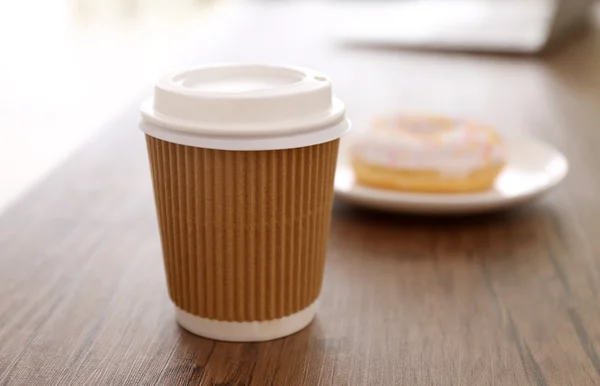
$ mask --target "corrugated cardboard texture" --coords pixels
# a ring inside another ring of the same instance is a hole
[[[170,296],[177,306],[197,316],[226,321],[258,321],[280,318],[302,310],[316,300],[321,289],[333,195],[333,184],[339,140],[303,148],[268,151],[229,151],[198,148],[175,144],[147,136],[147,141],[163,248],[164,259]]]

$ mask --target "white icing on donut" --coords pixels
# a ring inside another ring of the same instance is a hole
[[[434,170],[447,174],[467,174],[475,170],[489,166],[503,163],[505,158],[505,150],[502,142],[494,130],[487,126],[460,121],[436,117],[401,117],[379,120],[374,127],[356,138],[352,148],[352,156],[366,163],[390,168],[414,170]]]

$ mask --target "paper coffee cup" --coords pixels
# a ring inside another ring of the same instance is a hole
[[[333,196],[333,185],[339,139],[349,128],[343,104],[332,95],[330,82],[325,76],[310,70],[291,67],[260,65],[220,65],[203,67],[166,76],[157,83],[153,98],[143,103],[141,128],[146,134],[169,294],[176,308],[176,317],[181,326],[198,335],[227,341],[262,341],[289,335],[305,327],[314,317],[322,283]]]

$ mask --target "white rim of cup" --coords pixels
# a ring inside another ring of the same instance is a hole
[[[293,314],[281,318],[263,321],[237,322],[220,321],[201,317],[191,314],[186,311],[175,306],[175,313],[177,322],[185,329],[194,334],[208,338],[224,341],[239,342],[258,342],[276,339],[291,335],[303,329],[311,323],[315,317],[319,301],[318,297],[315,301],[305,308]]]

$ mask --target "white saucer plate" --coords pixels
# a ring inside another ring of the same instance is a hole
[[[489,191],[465,194],[447,194],[407,193],[366,187],[357,184],[354,173],[348,161],[347,147],[340,146],[340,154],[335,179],[335,193],[338,200],[374,209],[404,213],[437,215],[472,214],[505,209],[524,203],[538,197],[561,182],[568,172],[568,163],[564,155],[551,146],[533,138],[507,138],[508,153],[506,166],[497,179],[493,188]]]

